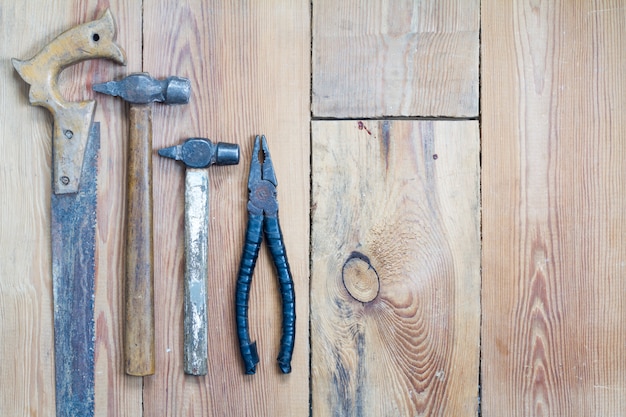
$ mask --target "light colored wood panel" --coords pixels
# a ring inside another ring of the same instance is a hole
[[[312,274],[311,289],[312,407],[314,416],[342,415],[349,416],[429,415],[470,416],[477,414],[480,309],[479,164],[478,122],[354,121],[319,121],[312,124]],[[371,301],[358,295],[370,292],[376,297]],[[349,292],[355,286],[362,291]],[[380,284],[372,289],[371,283]]]
[[[392,116],[421,116],[474,117],[478,116],[479,0],[421,0],[417,1],[389,0],[345,1],[321,0],[313,2],[313,92],[312,103],[313,115],[317,117],[350,118]]]
[[[52,118],[45,109],[32,107],[28,102],[28,87],[13,70],[9,57],[27,58],[33,55],[64,30],[99,17],[105,8],[93,2],[55,0],[44,5],[36,2],[17,3],[10,1],[1,1],[2,54],[5,58],[0,69],[3,92],[0,96],[2,146],[9,156],[0,171],[1,190],[5,196],[1,205],[0,228],[0,285],[1,325],[0,355],[12,366],[0,368],[0,380],[4,381],[0,403],[0,415],[54,415],[54,363],[50,242],[50,172]],[[122,199],[117,194],[124,171],[121,136],[126,124],[118,115],[124,105],[102,101],[91,90],[92,83],[106,80],[131,69],[139,70],[140,58],[140,3],[133,1],[113,1],[109,6],[115,17],[118,29],[118,41],[128,54],[128,69],[105,61],[90,61],[70,67],[60,75],[60,88],[67,99],[74,100],[96,97],[98,104],[94,120],[101,122],[101,147],[99,156],[97,234],[96,248],[97,264],[95,309],[96,331],[96,416],[137,415],[141,414],[141,381],[130,380],[121,375],[119,317],[121,313],[119,255]]]
[[[625,384],[626,361],[621,353],[626,342],[624,327],[626,288],[623,282],[626,253],[624,219],[626,187],[624,161],[626,155],[624,122],[626,87],[624,80],[626,11],[620,1],[503,2],[490,0],[483,2],[482,91],[483,286],[482,395],[483,416],[619,416],[626,409]]]
[[[154,148],[171,146],[190,136],[208,137],[212,140],[236,143],[241,145],[241,163],[237,166],[210,167],[209,286],[209,368],[207,377],[192,377],[183,375],[183,200],[184,168],[175,162],[154,156],[155,283],[156,317],[156,375],[145,379],[144,416],[219,416],[228,415],[307,416],[309,406],[308,288],[309,214],[310,20],[309,3],[301,1],[259,2],[189,0],[175,3],[165,0],[144,5],[144,70],[156,76],[178,75],[188,77],[192,84],[191,102],[184,106],[154,106]],[[256,376],[246,376],[239,355],[234,316],[235,285],[247,219],[247,179],[254,135],[266,133],[277,176],[281,223],[295,283],[297,318],[292,374],[282,375],[276,363],[281,330],[281,309],[276,276],[263,243],[253,280],[250,303],[251,333],[258,345],[260,360]]]

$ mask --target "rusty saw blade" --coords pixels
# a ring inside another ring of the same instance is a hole
[[[108,9],[100,19],[77,26],[61,34],[29,60],[12,60],[15,69],[30,86],[29,97],[31,104],[46,107],[53,114],[52,161],[51,229],[52,271],[54,314],[56,413],[58,417],[92,417],[94,413],[94,362],[95,340],[94,315],[96,198],[97,158],[100,144],[99,123],[92,123],[96,101],[67,102],[58,89],[58,74],[69,65],[89,59],[106,58],[121,64],[125,64],[125,53],[115,42],[115,23]]]
[[[79,191],[75,193],[59,194],[51,194],[51,205],[52,276],[53,280],[56,401],[57,416],[94,416],[94,353],[95,337],[94,314],[95,258],[95,240],[97,179],[97,156],[100,144],[99,123],[93,123],[86,147]]]

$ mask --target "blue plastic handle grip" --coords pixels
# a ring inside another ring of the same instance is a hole
[[[282,234],[277,217],[265,217],[258,215],[250,214],[247,227],[244,248],[240,265],[236,289],[236,322],[241,354],[246,374],[254,374],[256,370],[256,365],[259,361],[258,354],[255,342],[250,342],[248,323],[248,307],[251,281],[262,239],[262,230],[265,233],[269,249],[275,265],[279,283],[283,309],[282,334],[278,359],[279,367],[283,373],[291,373],[291,360],[294,348],[295,336],[295,294],[293,281],[287,258]]]

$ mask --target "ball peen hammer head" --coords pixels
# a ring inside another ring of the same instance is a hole
[[[185,78],[175,76],[171,76],[161,80],[156,79],[152,77],[147,73],[134,73],[119,81],[111,81],[93,85],[93,90],[97,92],[107,94],[113,96],[118,96],[132,104],[148,104],[154,102],[159,102],[165,104],[185,104],[189,102],[191,88],[189,80]]]
[[[177,160],[183,162],[188,168],[204,168],[213,165],[235,165],[239,163],[239,146],[235,144],[220,142],[215,144],[208,139],[202,138],[190,138],[179,145],[160,149],[158,152],[160,156]]]

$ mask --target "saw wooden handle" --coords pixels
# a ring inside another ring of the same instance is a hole
[[[154,308],[153,283],[152,172],[152,115],[150,105],[131,104],[130,109],[130,126],[127,180],[126,233],[126,311],[125,334],[125,355],[126,373],[130,375],[143,376],[154,374]]]
[[[121,64],[125,64],[125,52],[115,43],[116,31],[115,23],[111,13],[108,9],[100,19],[77,26],[63,33],[47,45],[37,54],[29,60],[12,60],[13,65],[22,78],[30,85],[29,98],[31,104],[46,107],[52,114],[54,119],[52,155],[54,194],[76,193],[79,188],[84,156],[96,101],[67,102],[63,97],[58,86],[59,73],[65,68],[73,64],[90,59],[105,58]]]

